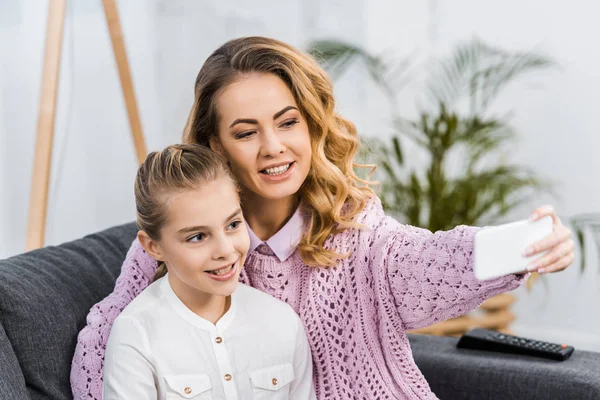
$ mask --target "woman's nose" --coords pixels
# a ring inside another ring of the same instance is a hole
[[[261,147],[261,155],[264,157],[269,157],[273,158],[286,151],[286,147],[277,133],[271,130],[263,131]]]

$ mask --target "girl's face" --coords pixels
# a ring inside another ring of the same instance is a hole
[[[308,126],[300,112],[291,91],[281,79],[272,74],[252,74],[227,86],[219,96],[217,106],[219,117],[219,133],[218,140],[211,140],[211,148],[224,155],[229,162],[232,171],[241,185],[247,190],[265,199],[281,199],[296,195],[309,173],[312,155]]]
[[[161,230],[161,239],[155,245],[157,252],[156,257],[166,263],[169,274],[169,281],[177,294],[184,293],[227,296],[234,292],[250,243],[249,236],[241,212],[237,190],[229,177],[221,177],[203,186],[199,189],[190,189],[169,195],[165,202],[166,223]]]

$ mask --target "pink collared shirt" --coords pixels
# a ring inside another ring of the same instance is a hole
[[[301,206],[299,206],[295,212],[285,225],[274,235],[266,241],[260,240],[252,230],[249,225],[247,225],[250,241],[249,254],[255,250],[264,255],[274,255],[282,262],[286,261],[295,251],[305,229],[304,219],[302,215]]]

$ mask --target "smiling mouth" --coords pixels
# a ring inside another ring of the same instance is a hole
[[[288,171],[294,162],[288,164],[276,167],[264,169],[264,170],[259,171],[260,173],[271,176],[275,176],[280,175]]]
[[[232,269],[235,268],[236,263],[231,264],[233,265],[216,270],[208,271],[204,271],[207,273],[217,276],[224,275],[230,272],[231,272]]]

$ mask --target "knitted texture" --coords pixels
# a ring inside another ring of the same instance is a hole
[[[374,198],[357,217],[356,222],[366,225],[368,229],[350,229],[329,237],[325,246],[341,253],[352,253],[332,268],[314,268],[304,264],[297,251],[284,262],[256,251],[248,255],[240,280],[291,305],[303,321],[313,356],[315,390],[319,399],[437,399],[414,362],[405,330],[420,328],[467,313],[492,296],[518,287],[527,277],[514,275],[487,281],[478,281],[473,274],[473,239],[477,228],[460,226],[450,231],[432,233],[427,230],[404,225],[384,215],[380,201]],[[112,323],[125,306],[149,284],[157,265],[142,249],[138,241],[134,241],[124,263],[113,293],[92,308],[85,328],[80,332],[71,373],[71,382],[75,399],[101,399],[104,351]]]

